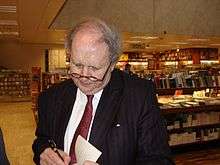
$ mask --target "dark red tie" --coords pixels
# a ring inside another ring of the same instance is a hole
[[[88,134],[90,125],[91,124],[93,108],[92,104],[92,100],[94,96],[95,95],[87,95],[87,103],[85,107],[84,113],[80,122],[77,128],[72,141],[70,149],[70,154],[71,160],[70,164],[76,163],[75,146],[76,140],[78,136],[79,135],[81,135],[83,138],[87,139]]]

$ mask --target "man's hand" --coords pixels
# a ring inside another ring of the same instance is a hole
[[[70,159],[70,158],[67,153],[63,152],[62,150],[58,150],[58,151],[63,159],[63,160],[59,157],[57,153],[55,153],[51,148],[47,148],[41,153],[40,158],[40,164],[43,165],[69,165]]]
[[[90,161],[89,162],[88,160],[84,162],[83,165],[98,165],[100,164]],[[76,164],[78,163],[74,164],[72,165],[78,165]]]

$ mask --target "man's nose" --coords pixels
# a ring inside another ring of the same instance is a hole
[[[85,77],[91,76],[90,75],[88,67],[86,67],[84,66],[81,71],[81,75]]]

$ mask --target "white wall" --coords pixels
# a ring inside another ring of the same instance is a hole
[[[30,74],[32,66],[38,66],[42,68],[41,70],[44,71],[45,69],[45,64],[44,57],[45,49],[54,48],[63,48],[63,46],[61,45],[49,45],[29,44],[21,43],[18,41],[0,41],[0,66],[3,66],[10,69],[20,69],[24,71],[25,72],[29,72]]]

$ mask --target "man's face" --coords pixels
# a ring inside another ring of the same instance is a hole
[[[110,63],[108,46],[103,42],[99,40],[101,35],[102,34],[96,33],[98,32],[84,31],[79,31],[75,36],[73,40],[72,45],[70,69],[70,74],[73,73],[72,79],[75,83],[84,94],[89,95],[97,93],[97,92],[105,87],[109,81],[111,76],[111,72],[115,66]],[[78,75],[79,76],[73,76],[75,75],[73,74]]]

